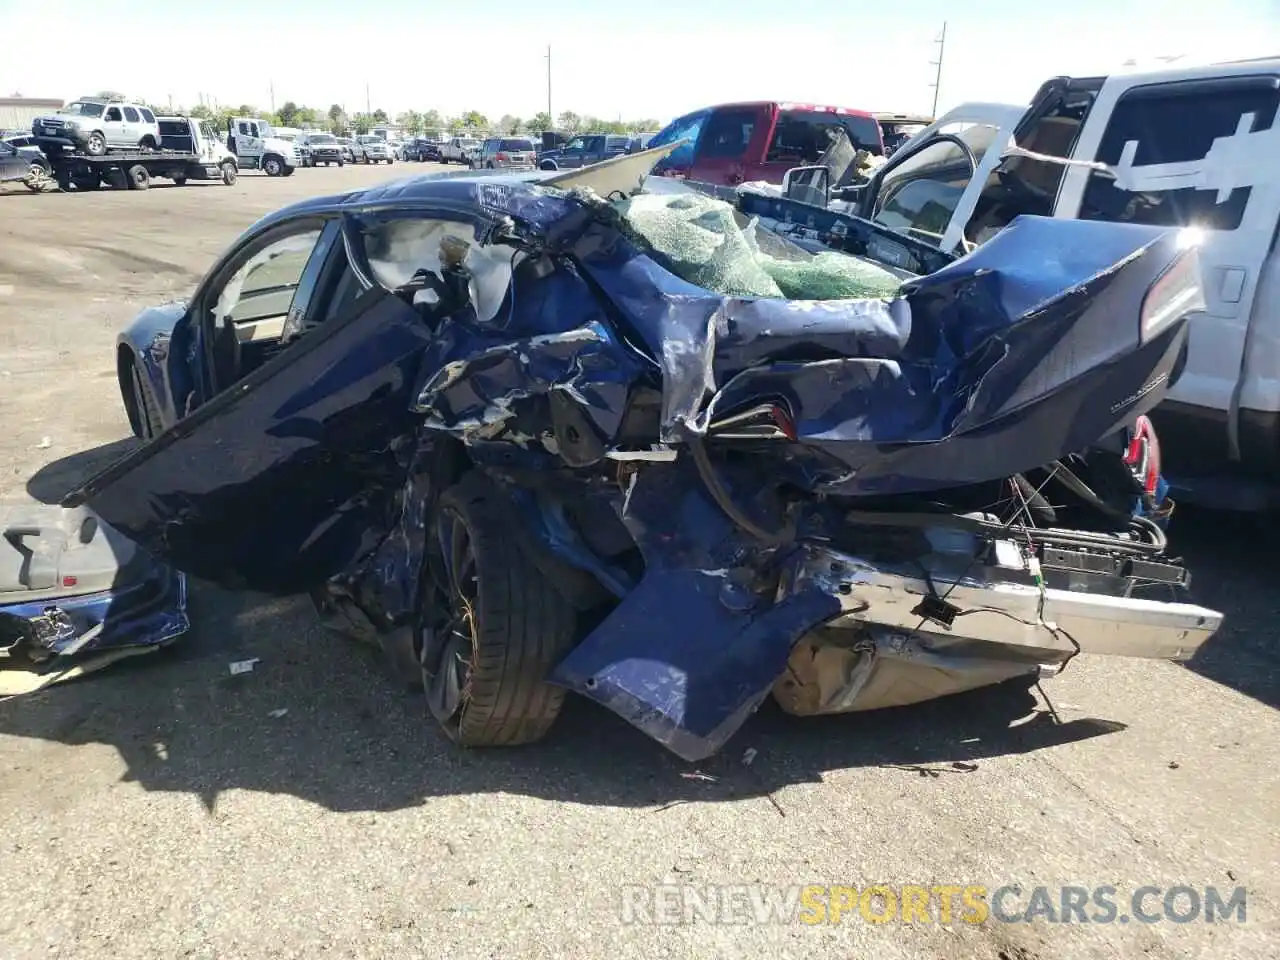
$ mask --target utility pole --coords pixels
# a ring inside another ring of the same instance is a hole
[[[934,42],[939,45],[938,61],[930,61],[930,64],[936,66],[935,81],[931,85],[934,91],[932,110],[932,116],[936,118],[937,114],[937,106],[945,48],[947,24],[945,20],[940,35]]]
[[[554,128],[554,115],[552,111],[552,47],[548,44],[546,57],[547,63],[547,113],[550,123]]]
[[[366,81],[366,115],[371,115],[372,111],[371,112],[370,90],[368,81]]]
[[[271,106],[271,111],[274,115],[276,107],[275,109],[274,87],[273,81],[269,81],[269,91]]]

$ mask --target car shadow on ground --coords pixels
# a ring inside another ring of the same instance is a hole
[[[103,470],[141,445],[139,438],[130,436],[126,438],[72,454],[54,461],[41,468],[28,479],[26,487],[29,496],[42,503],[57,504],[69,492],[97,473]]]
[[[127,766],[125,777],[149,790],[193,793],[212,809],[220,792],[237,789],[289,794],[336,811],[403,809],[438,795],[509,792],[575,803],[658,808],[688,802],[714,802],[766,796],[789,784],[821,782],[827,771],[863,767],[898,768],[906,778],[932,779],[973,773],[984,760],[1096,737],[1123,729],[1121,724],[1089,718],[1059,724],[1027,690],[990,689],[915,707],[852,716],[805,719],[789,718],[768,701],[719,755],[698,764],[685,763],[622,721],[585,700],[571,697],[551,735],[535,746],[466,751],[449,742],[427,712],[423,695],[397,686],[375,650],[342,639],[320,627],[308,600],[235,594],[200,583],[192,593],[193,632],[165,650],[121,663],[85,678],[0,704],[0,734],[65,743],[113,745]],[[257,659],[250,671],[232,675],[230,664]],[[742,761],[748,747],[756,752],[750,765]]]
[[[1274,708],[1280,708],[1280,594],[1275,587],[1275,572],[1280,554],[1280,516],[1273,514],[1240,513],[1179,508],[1170,527],[1170,552],[1183,557],[1192,573],[1191,600],[1225,613],[1224,625],[1185,666],[1209,679],[1232,688]]]

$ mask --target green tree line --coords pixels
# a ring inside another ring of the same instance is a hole
[[[569,134],[585,132],[626,134],[657,131],[660,122],[652,118],[610,121],[569,111],[562,112],[554,119],[544,111],[527,118],[506,114],[492,121],[484,114],[475,110],[464,111],[456,115],[445,115],[433,109],[423,111],[407,110],[394,117],[395,124],[409,134],[424,134],[438,131],[456,135],[464,133],[533,134],[554,130]],[[323,129],[339,135],[366,134],[376,125],[389,123],[393,119],[382,109],[348,114],[340,104],[331,104],[327,110],[287,101],[273,112],[250,104],[213,107],[201,104],[187,110],[177,106],[147,105],[159,114],[177,113],[213,121],[218,129],[224,129],[227,118],[235,116],[261,117],[278,126]],[[104,91],[99,95],[119,97],[119,93]]]

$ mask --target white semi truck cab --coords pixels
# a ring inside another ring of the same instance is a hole
[[[276,136],[269,121],[254,117],[233,117],[228,119],[227,148],[237,159],[241,169],[260,169],[269,176],[290,176],[301,163],[295,144]]]

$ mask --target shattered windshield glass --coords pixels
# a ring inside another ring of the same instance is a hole
[[[694,192],[643,194],[613,203],[629,236],[667,269],[689,283],[723,295],[749,297],[826,300],[895,296],[901,282],[895,275],[870,262],[830,250],[814,254],[747,219],[726,202]]]

